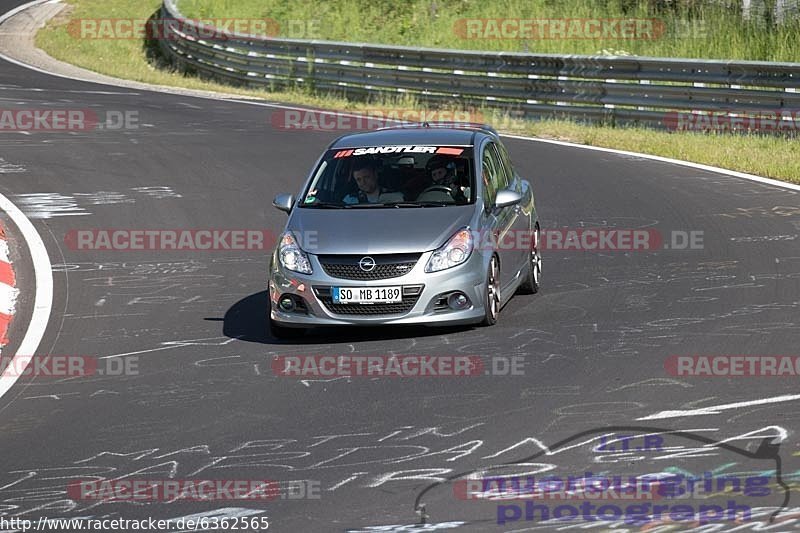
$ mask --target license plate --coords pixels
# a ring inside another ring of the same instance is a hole
[[[398,303],[402,301],[402,287],[332,287],[333,304],[369,304]]]

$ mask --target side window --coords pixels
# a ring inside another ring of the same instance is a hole
[[[509,155],[504,145],[497,143],[497,147],[501,162],[506,171],[506,174],[509,184],[515,184],[514,177],[515,177],[513,167],[511,163]]]
[[[491,156],[490,146],[488,144],[484,151],[482,161],[483,199],[486,206],[492,206],[494,203],[496,195],[496,190],[497,170],[496,163]]]
[[[496,143],[489,143],[487,146],[487,153],[488,151],[497,171],[496,174],[495,189],[498,191],[507,187],[510,181],[507,171],[503,165],[498,150]]]
[[[494,143],[487,143],[484,153],[484,162],[488,162],[493,171],[492,174],[492,184],[495,192],[508,186],[508,180],[504,169],[501,163],[496,147]]]

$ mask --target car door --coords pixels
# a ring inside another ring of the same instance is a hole
[[[495,208],[496,192],[508,186],[500,161],[497,150],[493,142],[486,142],[482,151],[482,166],[484,189],[489,192],[489,196],[484,198],[486,205],[490,205],[490,216],[493,220],[493,226],[491,230],[494,238],[494,242],[499,244],[496,249],[500,260],[501,285],[503,290],[513,281],[518,268],[518,255],[513,246],[502,245],[504,241],[513,237],[512,229],[517,217],[513,207]]]
[[[512,227],[512,234],[506,239],[506,243],[514,248],[517,271],[527,268],[530,249],[526,246],[529,241],[527,232],[531,229],[530,216],[525,207],[531,200],[527,197],[531,191],[524,191],[522,187],[522,181],[516,174],[513,169],[506,149],[500,143],[493,143],[505,176],[507,180],[507,187],[523,196],[522,201],[517,205],[511,207],[515,215]]]

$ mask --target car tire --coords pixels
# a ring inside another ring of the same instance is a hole
[[[484,309],[485,313],[483,321],[481,323],[482,326],[492,326],[497,322],[499,315],[501,302],[500,301],[500,269],[497,257],[492,255],[486,277],[484,303]]]
[[[532,243],[532,247],[529,259],[527,272],[522,281],[518,289],[519,294],[534,294],[538,292],[540,287],[540,282],[542,270],[542,261],[540,251],[540,231],[537,225],[534,234],[534,239]]]

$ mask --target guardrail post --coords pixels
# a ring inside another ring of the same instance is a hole
[[[308,46],[306,50],[307,65],[306,74],[307,85],[307,89],[309,93],[314,93],[316,90],[316,78],[315,74],[316,68],[316,57],[314,48],[312,46]]]

